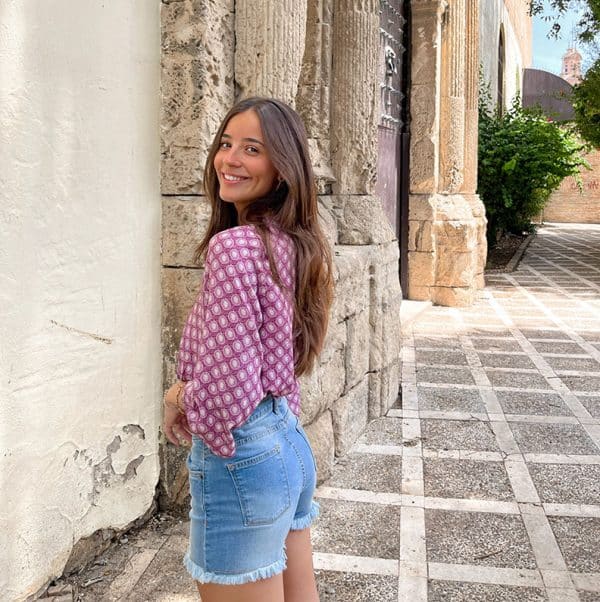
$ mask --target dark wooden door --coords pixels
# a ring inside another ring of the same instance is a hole
[[[400,266],[400,274],[403,290],[406,290],[408,249],[407,245],[408,223],[408,168],[409,132],[409,53],[410,9],[408,0],[380,0],[380,120],[378,130],[378,141],[379,149],[377,186],[376,191],[382,200],[385,212],[399,240],[401,261]]]

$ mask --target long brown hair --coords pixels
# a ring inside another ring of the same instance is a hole
[[[240,222],[255,225],[264,243],[274,280],[282,287],[274,262],[265,217],[274,222],[275,226],[290,237],[296,249],[296,279],[293,330],[294,340],[295,372],[297,376],[310,372],[324,344],[333,292],[332,261],[330,248],[319,224],[316,186],[309,155],[307,137],[303,122],[295,111],[286,104],[276,99],[253,97],[238,102],[226,115],[211,145],[204,171],[204,190],[211,204],[211,216],[206,234],[197,248],[195,257],[198,262],[206,251],[210,240],[216,233],[239,224],[235,206],[220,199],[218,182],[214,161],[224,131],[231,117],[252,109],[259,119],[269,157],[281,179],[279,186],[266,196],[246,206],[240,218]]]

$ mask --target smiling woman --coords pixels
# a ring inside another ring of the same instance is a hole
[[[330,250],[318,222],[316,190],[304,127],[298,115],[290,107],[275,99],[251,98],[238,103],[226,116],[210,149],[204,173],[204,185],[212,210],[208,231],[197,249],[197,258],[205,256],[205,271],[202,289],[188,317],[179,348],[176,382],[165,395],[164,433],[174,445],[184,438],[193,443],[188,460],[191,497],[190,545],[184,564],[197,583],[203,602],[315,602],[318,598],[312,564],[310,525],[319,513],[313,498],[317,467],[306,435],[299,422],[300,392],[297,377],[311,371],[324,342],[333,289]]]

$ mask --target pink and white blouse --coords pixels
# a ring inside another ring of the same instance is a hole
[[[212,237],[207,251],[203,284],[197,299],[188,316],[180,343],[177,366],[177,377],[186,382],[183,399],[190,430],[199,436],[214,453],[225,458],[235,455],[235,443],[231,431],[244,423],[267,393],[287,398],[290,409],[298,416],[300,408],[299,386],[294,373],[294,355],[292,329],[295,282],[295,250],[289,237],[278,230],[271,228],[270,242],[279,277],[287,290],[282,290],[273,280],[264,243],[253,226],[245,225],[225,230]]]

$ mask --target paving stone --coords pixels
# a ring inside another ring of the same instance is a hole
[[[424,448],[440,450],[459,449],[485,451],[500,451],[495,436],[489,424],[481,421],[468,421],[424,419],[421,422],[421,433]]]
[[[539,353],[552,353],[575,354],[581,354],[585,352],[579,344],[574,342],[549,342],[533,341],[532,344]]]
[[[595,418],[600,418],[600,396],[586,397],[580,396],[579,400],[584,406],[590,414],[592,416]]]
[[[538,373],[524,373],[509,371],[495,371],[487,369],[486,373],[493,387],[510,387],[526,389],[551,389],[546,379]]]
[[[482,327],[478,328],[470,329],[467,334],[471,337],[499,337],[503,338],[508,337],[512,337],[510,330],[493,328],[494,329],[487,329]]]
[[[474,338],[470,340],[477,351],[514,351],[518,352],[522,350],[522,348],[516,340],[490,339],[480,339]]]
[[[399,558],[400,507],[320,498],[321,515],[312,528],[313,550],[322,552],[393,559]]]
[[[467,365],[467,360],[464,353],[456,351],[424,351],[417,348],[416,353],[416,361],[421,364],[438,364],[461,365]]]
[[[198,593],[194,582],[183,567],[182,562],[188,543],[188,538],[184,535],[172,535],[162,547],[125,600],[129,602],[146,602],[150,600],[175,600],[183,602],[198,602]]]
[[[549,517],[549,521],[569,570],[582,573],[600,573],[600,549],[598,545],[600,538],[600,518],[564,517]]]
[[[585,372],[600,372],[600,362],[598,362],[592,358],[567,358],[547,357],[543,359],[556,371],[569,370],[573,370]]]
[[[568,334],[565,333],[559,330],[552,330],[534,329],[520,328],[522,334],[528,339],[559,339],[570,340]]]
[[[417,386],[417,391],[420,410],[451,411],[457,411],[478,413],[485,412],[485,406],[478,391],[473,390],[445,388],[425,387]]]
[[[472,512],[459,512],[425,509],[425,519],[428,562],[439,562],[516,568],[535,569],[536,563],[525,527],[520,516]]]
[[[358,440],[358,443],[384,445],[402,445],[402,420],[398,418],[383,417],[374,420],[369,423],[365,431]]]
[[[473,378],[469,369],[450,369],[426,367],[418,366],[416,370],[417,382],[456,384],[474,384]]]
[[[571,391],[577,391],[590,392],[594,393],[600,391],[600,377],[580,376],[561,376],[560,379]]]
[[[525,355],[499,355],[482,352],[478,352],[478,356],[481,362],[484,367],[495,367],[518,368],[535,368],[535,364]]]
[[[579,332],[577,333],[585,340],[591,342],[596,342],[600,341],[600,333],[597,328],[592,331],[590,330]]]
[[[433,497],[471,499],[506,500],[514,501],[514,496],[503,462],[489,462],[435,458],[425,458],[423,462],[424,470],[425,495]]]
[[[331,571],[315,570],[320,602],[398,602],[398,577]]]
[[[428,601],[433,602],[544,602],[548,599],[543,590],[529,587],[516,587],[486,584],[448,581],[437,581],[429,580]]]
[[[600,465],[560,465],[535,463],[528,465],[529,472],[540,496],[542,502],[554,503],[592,504],[600,506]]]
[[[514,422],[509,424],[515,438],[522,452],[527,453],[572,454],[598,454],[600,450],[596,446],[592,440],[581,426],[573,424],[535,424]]]
[[[438,337],[416,336],[414,338],[415,348],[424,347],[430,347],[455,348],[460,349],[461,347],[460,343],[458,339],[450,338],[443,337],[443,338]]]
[[[399,492],[401,488],[401,457],[373,454],[351,453],[341,458],[334,466],[333,474],[327,482],[327,486],[381,492]]]
[[[496,395],[505,413],[510,414],[539,415],[549,415],[571,416],[572,412],[567,405],[562,399],[558,393],[540,393],[528,391],[496,391]]]

